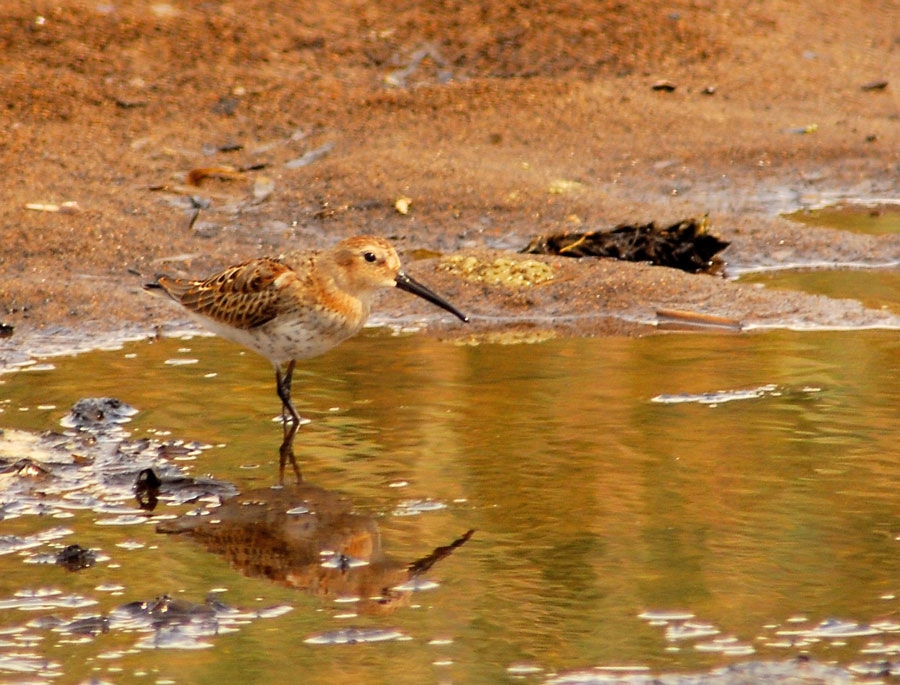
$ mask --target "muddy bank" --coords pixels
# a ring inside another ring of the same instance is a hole
[[[0,321],[15,327],[14,337],[0,341],[5,362],[69,341],[76,347],[149,332],[176,321],[179,313],[140,294],[141,277],[160,271],[198,275],[251,256],[279,253],[287,247],[327,245],[346,235],[368,232],[391,237],[409,261],[421,252],[496,260],[495,250],[520,250],[536,234],[610,227],[622,222],[669,221],[708,213],[713,227],[731,245],[724,255],[732,269],[812,263],[882,264],[900,259],[900,240],[809,229],[777,218],[777,213],[845,198],[890,198],[896,194],[900,134],[895,84],[886,81],[897,61],[897,17],[890,4],[852,3],[723,2],[568,3],[540,11],[525,5],[397,7],[331,3],[294,13],[277,2],[244,0],[212,6],[183,3],[34,4],[10,10],[0,32],[7,59],[0,82],[5,111],[0,146],[9,181],[0,216]],[[657,307],[696,309],[766,325],[891,325],[888,316],[847,303],[745,289],[727,281],[671,274],[651,267],[586,261],[564,264],[540,258],[560,275],[551,286],[531,290],[490,287],[455,277],[432,260],[408,268],[476,316],[474,331],[538,325],[571,334],[642,333]],[[417,304],[392,297],[378,316],[418,322]]]

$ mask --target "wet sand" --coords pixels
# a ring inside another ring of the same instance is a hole
[[[713,230],[732,244],[723,255],[732,269],[799,264],[884,264],[900,259],[900,239],[804,228],[778,217],[778,213],[846,198],[891,199],[896,194],[899,139],[897,84],[884,81],[897,72],[900,19],[891,3],[764,0],[751,6],[736,2],[559,3],[549,10],[525,4],[406,6],[317,3],[289,13],[281,3],[242,1],[221,4],[40,2],[7,10],[0,34],[6,57],[0,80],[4,109],[0,143],[7,180],[0,227],[0,322],[16,327],[12,337],[0,341],[0,364],[14,362],[31,352],[77,348],[179,325],[179,312],[140,293],[141,280],[159,271],[197,276],[242,259],[292,248],[326,246],[344,236],[366,232],[387,236],[403,251],[409,270],[473,316],[473,325],[460,332],[411,298],[390,294],[377,320],[423,324],[443,336],[545,330],[566,334],[634,334],[651,330],[659,308],[695,310],[756,325],[897,326],[896,317],[849,302],[742,286],[720,278],[687,275],[645,265],[513,255],[538,234],[570,230],[595,230],[624,222],[669,221],[708,214]],[[535,287],[469,281],[445,266],[447,257],[538,259],[555,270],[552,282]]]

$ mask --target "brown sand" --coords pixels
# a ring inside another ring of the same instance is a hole
[[[535,287],[473,282],[416,257],[425,252],[471,256],[490,264],[542,233],[709,214],[714,230],[733,243],[724,255],[732,267],[815,262],[883,262],[900,258],[900,240],[802,228],[777,213],[842,197],[890,197],[896,193],[900,144],[898,83],[866,88],[899,73],[900,7],[889,1],[688,0],[621,2],[447,2],[419,3],[311,2],[288,4],[269,0],[222,2],[35,2],[8,7],[0,24],[2,117],[0,140],[5,175],[0,248],[0,320],[17,328],[3,344],[8,355],[69,330],[73,341],[129,330],[145,333],[181,314],[140,293],[141,276],[160,271],[198,275],[248,257],[304,246],[319,247],[365,231],[391,237],[405,255],[411,271],[474,316],[471,332],[538,326],[580,334],[640,331],[660,307],[691,309],[762,324],[895,325],[894,317],[841,301],[747,288],[726,280],[609,261],[540,259],[557,269],[553,282]],[[430,313],[426,305],[392,293],[381,312]],[[212,168],[212,176],[189,185],[189,171]],[[652,88],[664,80],[675,90]]]

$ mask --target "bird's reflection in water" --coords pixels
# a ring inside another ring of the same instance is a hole
[[[225,501],[222,506],[209,511],[207,515],[194,515],[160,523],[157,530],[164,533],[187,534],[224,558],[246,576],[268,578],[276,582],[301,589],[326,599],[353,601],[357,613],[386,613],[407,601],[416,581],[437,562],[468,541],[474,532],[470,530],[446,546],[439,547],[420,559],[408,562],[388,558],[381,548],[379,531],[372,516],[352,512],[352,502],[338,494],[310,484],[252,490]]]

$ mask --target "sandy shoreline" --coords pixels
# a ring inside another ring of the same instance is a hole
[[[626,222],[667,221],[708,214],[714,230],[732,244],[723,255],[733,269],[809,264],[885,264],[900,260],[900,240],[812,229],[778,218],[778,213],[845,199],[897,198],[900,106],[887,76],[896,72],[898,19],[890,4],[765,1],[748,8],[744,3],[642,2],[623,10],[616,3],[566,3],[536,17],[527,7],[495,5],[473,33],[466,11],[447,7],[379,8],[332,3],[295,16],[276,3],[243,1],[218,6],[72,3],[13,9],[0,32],[8,56],[0,87],[7,108],[0,143],[9,180],[0,226],[0,321],[16,328],[13,337],[0,341],[0,364],[65,342],[75,348],[145,334],[177,320],[179,313],[140,294],[141,277],[160,271],[198,276],[241,259],[299,246],[321,247],[349,234],[368,232],[390,237],[405,256],[410,271],[474,316],[473,332],[513,328],[547,328],[578,335],[643,333],[657,308],[691,309],[765,325],[895,325],[891,314],[863,311],[853,303],[745,288],[728,280],[684,276],[641,265],[543,259],[560,274],[551,286],[528,290],[472,283],[439,268],[440,259],[412,261],[421,251],[491,260],[521,248],[535,235],[566,230],[593,230]],[[380,316],[419,317],[419,304],[390,295]],[[675,87],[671,92],[652,87],[663,79]]]

